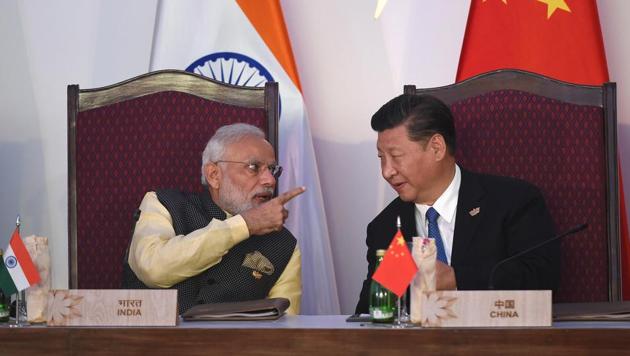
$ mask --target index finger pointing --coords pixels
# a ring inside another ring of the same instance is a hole
[[[295,197],[303,193],[306,189],[305,187],[297,187],[278,196],[278,198],[283,205]]]

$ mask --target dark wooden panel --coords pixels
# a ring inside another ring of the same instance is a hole
[[[33,328],[18,329],[0,328],[1,354],[12,355],[47,354],[52,355],[115,355],[144,354],[173,356],[184,353],[188,355],[226,354],[255,355],[330,355],[341,354],[408,355],[411,351],[425,355],[469,355],[473,354],[494,355],[531,355],[625,354],[630,346],[630,329],[570,329],[548,328],[516,329],[412,329],[400,330],[368,328],[360,329],[219,329],[155,328]]]
[[[70,344],[71,336],[71,329],[54,328],[38,328],[28,327],[16,329],[0,326],[0,355],[33,355],[37,354],[56,355],[72,355],[72,345]]]

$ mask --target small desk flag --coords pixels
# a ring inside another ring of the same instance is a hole
[[[399,297],[403,295],[414,277],[418,269],[414,261],[400,230],[398,230],[391,242],[384,257],[372,278],[386,288],[393,292]]]
[[[23,290],[40,281],[40,276],[37,269],[32,260],[20,236],[18,229],[16,228],[12,236],[8,247],[3,256],[3,262],[0,267],[0,287],[6,294],[10,295]]]

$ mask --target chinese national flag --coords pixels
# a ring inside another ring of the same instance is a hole
[[[414,277],[418,269],[413,259],[400,230],[398,230],[391,242],[384,257],[372,278],[386,288],[393,292],[399,297],[403,295]]]
[[[609,80],[606,59],[597,8],[595,0],[538,0],[534,1],[514,0],[472,0],[456,80],[460,81],[485,72],[503,68],[510,68],[526,70],[567,82],[590,85],[600,85]],[[619,168],[621,243],[623,290],[624,299],[630,299],[630,241],[621,173]]]
[[[592,0],[539,0],[535,1],[511,0],[472,0],[457,75],[457,82],[479,74],[501,68],[512,68],[530,71],[564,81],[582,84],[600,85],[608,80],[608,73],[596,3]]]

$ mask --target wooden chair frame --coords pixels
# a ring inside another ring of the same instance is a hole
[[[67,91],[68,119],[68,208],[69,240],[68,246],[69,252],[69,288],[81,288],[78,284],[77,219],[76,158],[76,125],[78,114],[83,111],[164,91],[174,91],[186,93],[213,101],[242,107],[261,108],[265,110],[267,119],[268,135],[267,139],[273,146],[277,157],[278,147],[278,125],[279,119],[278,96],[278,82],[267,82],[264,88],[241,87],[223,83],[193,73],[177,70],[161,70],[140,75],[112,85],[90,89],[80,89],[78,85],[69,85]]]
[[[611,82],[598,86],[579,85],[556,80],[537,74],[521,70],[507,69],[502,69],[479,75],[461,82],[446,86],[430,88],[418,88],[414,85],[404,85],[404,94],[427,94],[437,97],[449,105],[467,98],[479,96],[489,92],[501,90],[517,90],[577,105],[586,105],[599,107],[604,110],[604,137],[606,157],[606,168],[608,179],[606,188],[607,212],[609,272],[608,279],[608,288],[609,302],[622,301],[620,244],[619,199],[617,140],[616,83]]]

